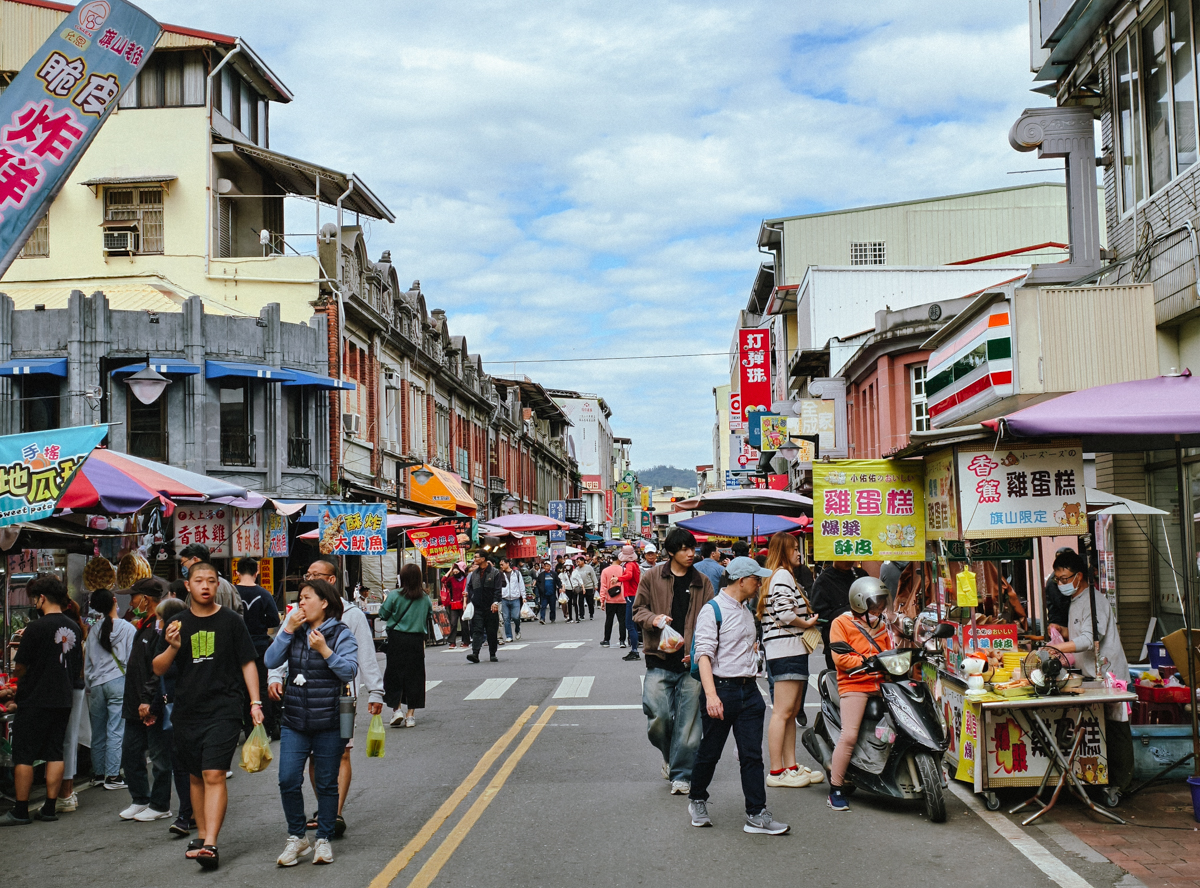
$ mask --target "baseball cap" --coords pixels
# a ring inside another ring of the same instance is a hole
[[[726,572],[731,580],[736,581],[746,577],[755,576],[762,578],[769,578],[773,573],[766,568],[760,567],[756,561],[748,557],[741,556],[732,559],[726,568]]]
[[[657,549],[655,545],[649,542],[644,548],[644,553],[657,553]]]

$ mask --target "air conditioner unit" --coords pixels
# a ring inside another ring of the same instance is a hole
[[[361,435],[361,415],[356,413],[346,413],[342,415],[342,422],[345,433],[356,437]]]
[[[103,248],[106,253],[127,253],[136,252],[138,235],[137,231],[103,231]]]

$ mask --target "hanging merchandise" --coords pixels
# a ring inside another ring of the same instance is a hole
[[[130,589],[137,580],[151,577],[153,573],[151,566],[147,559],[140,552],[131,552],[123,556],[117,568],[115,577],[117,589]]]
[[[111,563],[101,555],[97,554],[89,560],[83,571],[83,581],[85,589],[92,591],[100,589],[111,589],[116,581],[116,575]]]
[[[956,603],[957,607],[978,607],[978,593],[975,573],[966,568],[958,572],[956,579],[956,590],[957,596]]]

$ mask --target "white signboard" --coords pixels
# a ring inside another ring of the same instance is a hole
[[[1081,535],[1088,531],[1082,448],[1077,440],[1052,445],[1019,445],[1002,447],[996,450],[989,446],[959,448],[957,460],[961,514],[966,538],[988,538]]]

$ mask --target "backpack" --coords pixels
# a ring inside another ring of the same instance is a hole
[[[695,635],[694,633],[690,653],[690,669],[692,677],[699,680],[700,676],[698,661],[695,655]],[[713,609],[717,627],[718,639],[719,644],[719,634],[722,621],[722,612],[714,597],[707,602]]]

